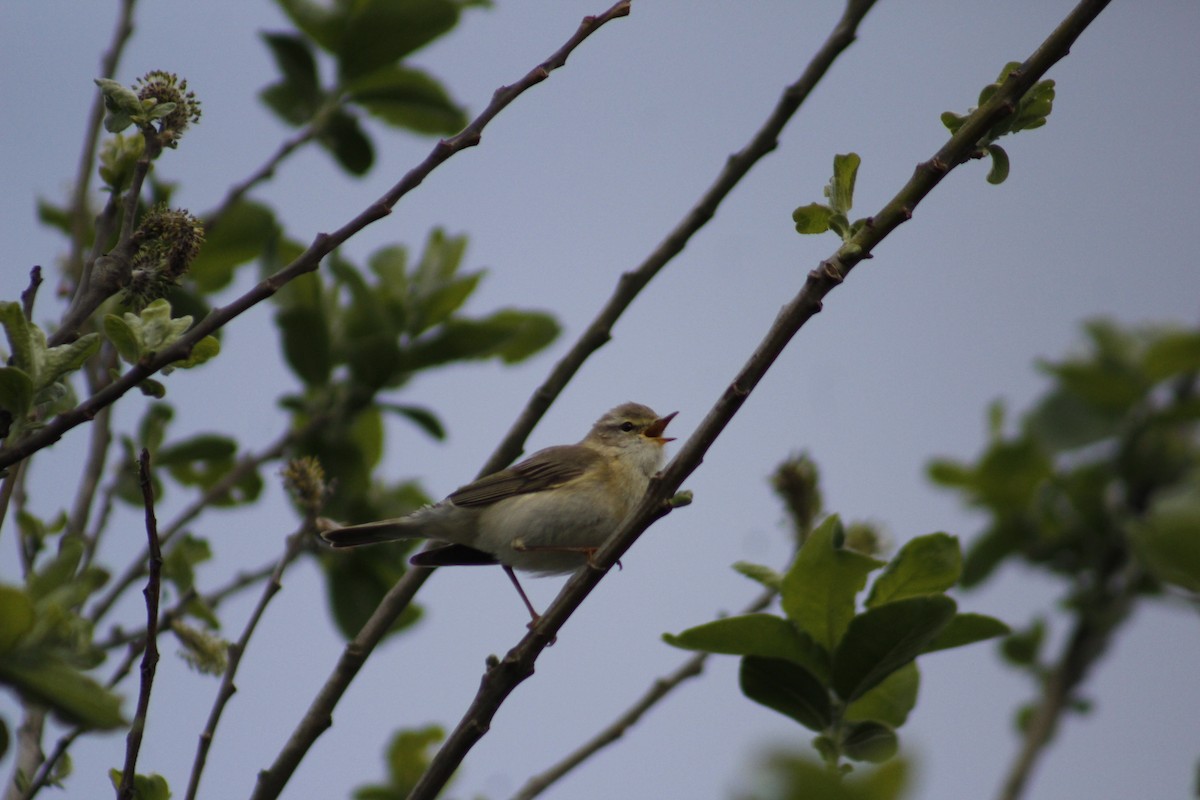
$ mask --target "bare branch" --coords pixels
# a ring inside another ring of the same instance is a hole
[[[605,574],[652,523],[672,510],[669,500],[701,462],[704,455],[799,329],[821,309],[823,298],[893,230],[901,224],[947,173],[970,158],[984,132],[1015,110],[1018,100],[1051,66],[1068,53],[1072,43],[1110,0],[1083,0],[1033,54],[928,162],[920,164],[912,178],[869,224],[809,274],[803,288],[782,310],[752,355],[666,468],[655,477],[636,508],[590,563],[576,572],[530,632],[503,659],[490,663],[473,702],[449,736],[410,795],[408,800],[433,800],[477,741],[486,733],[498,708],[517,686],[532,674],[536,659]]]
[[[238,641],[229,647],[229,659],[218,690],[217,696],[199,740],[186,794],[184,800],[194,800],[218,723],[225,706],[236,690],[234,678],[250,639],[270,601],[282,587],[281,580],[286,567],[301,553],[306,539],[313,536],[310,521],[288,537],[284,553],[267,581],[262,594]]]
[[[1020,800],[1037,763],[1054,736],[1063,715],[1068,710],[1078,688],[1082,685],[1091,669],[1106,649],[1119,624],[1125,620],[1146,575],[1135,561],[1130,560],[1125,563],[1123,572],[1111,586],[1103,582],[1097,585],[1092,593],[1100,596],[1081,601],[1076,621],[1055,667],[1045,678],[1040,699],[1023,733],[1022,745],[1009,770],[999,795],[999,800]]]
[[[22,291],[20,298],[22,302],[22,308],[24,316],[29,320],[32,320],[33,308],[37,292],[43,281],[42,274],[42,267],[36,265],[30,269],[30,282],[26,289]]]
[[[141,665],[141,679],[136,710],[126,741],[126,754],[117,795],[120,800],[131,800],[134,796],[134,782],[137,760],[144,732],[152,687],[159,656],[157,645],[157,627],[161,582],[162,555],[158,540],[157,523],[154,510],[154,497],[150,474],[150,458],[148,450],[142,449],[139,459],[139,476],[145,509],[145,521],[149,551],[148,578],[144,593],[146,604],[147,628],[147,642]]]

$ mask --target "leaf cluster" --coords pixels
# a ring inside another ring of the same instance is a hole
[[[464,6],[480,4],[446,0],[410,0],[400,3],[378,0],[320,6],[301,0],[278,0],[298,31],[262,33],[281,77],[261,91],[262,101],[290,126],[312,125],[317,140],[347,172],[363,175],[374,163],[374,146],[360,123],[360,112],[391,126],[423,134],[446,135],[465,127],[467,117],[438,80],[426,72],[403,62],[412,54],[456,27]],[[336,77],[329,86],[322,86],[317,55],[321,51],[336,61]]]
[[[989,156],[992,160],[992,166],[987,176],[987,182],[997,185],[1005,181],[1010,171],[1010,162],[1007,152],[994,142],[1001,137],[1024,130],[1031,130],[1044,126],[1052,110],[1056,83],[1052,80],[1043,80],[1034,84],[1019,100],[1013,112],[994,124],[979,140],[977,157]],[[1022,65],[1018,62],[1009,62],[1001,71],[998,79],[981,90],[978,101],[978,108],[986,105],[1011,74],[1019,71]],[[942,124],[954,135],[977,109],[972,109],[961,115],[948,111],[941,115]]]
[[[1005,432],[1003,409],[993,407],[989,445],[974,461],[934,460],[928,468],[930,477],[988,516],[986,525],[967,552],[963,585],[976,585],[1006,560],[1015,558],[1066,577],[1107,572],[1114,557],[1122,560],[1129,549],[1157,579],[1195,591],[1200,588],[1200,538],[1195,535],[1200,514],[1200,444],[1195,433],[1200,407],[1195,386],[1200,364],[1200,331],[1154,328],[1127,330],[1100,319],[1087,324],[1088,351],[1062,361],[1041,364],[1053,383],[1012,432]],[[1156,591],[1152,582],[1143,590]]]
[[[845,532],[839,518],[831,515],[810,534],[787,573],[776,577],[762,566],[741,571],[780,591],[783,616],[761,613],[720,619],[664,638],[670,644],[687,649],[741,656],[740,682],[743,693],[752,700],[788,716],[818,734],[813,744],[831,769],[841,766],[842,756],[857,761],[881,762],[890,759],[899,748],[896,733],[916,703],[919,676],[915,660],[919,655],[988,639],[1008,632],[1005,624],[984,615],[958,612],[956,602],[944,593],[961,577],[961,557],[957,539],[941,532],[915,538],[905,545],[873,583],[861,610],[856,609],[856,597],[865,588],[868,575],[886,563],[844,547]]]
[[[850,222],[848,215],[852,205],[857,172],[862,160],[856,153],[834,155],[833,174],[824,191],[827,203],[813,203],[796,208],[792,215],[796,230],[800,234],[819,234],[831,230],[838,234],[849,247],[850,241],[867,222],[866,217]]]

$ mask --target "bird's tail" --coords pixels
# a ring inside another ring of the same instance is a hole
[[[405,518],[397,518],[347,526],[342,526],[331,520],[323,518],[318,520],[318,528],[323,539],[334,548],[344,548],[379,543],[393,540],[424,537],[423,526]]]

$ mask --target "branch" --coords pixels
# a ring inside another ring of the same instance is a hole
[[[67,262],[69,271],[80,271],[80,286],[84,283],[82,257],[84,241],[86,235],[87,197],[101,124],[104,113],[104,102],[102,94],[97,92],[85,123],[85,137],[78,163],[71,206],[72,231],[71,236],[71,247]],[[124,48],[133,32],[132,11],[137,0],[123,0],[111,43],[102,60],[100,73],[102,77],[112,78],[115,74]]]
[[[706,661],[712,653],[697,652],[668,675],[658,678],[640,698],[610,724],[597,733],[594,737],[547,770],[529,779],[511,800],[532,800],[589,758],[604,748],[620,739],[646,713],[687,680],[701,675]],[[777,595],[776,591],[768,589],[739,613],[749,614],[761,611],[767,607]]]
[[[1126,563],[1116,588],[1098,587],[1100,596],[1080,606],[1077,619],[1058,662],[1045,680],[1041,699],[1025,728],[1023,744],[1009,769],[999,796],[1000,800],[1019,800],[1041,755],[1055,734],[1063,714],[1067,711],[1078,687],[1082,685],[1091,669],[1106,649],[1118,625],[1126,618],[1145,576],[1135,561],[1131,560]]]
[[[157,646],[157,623],[161,581],[162,555],[159,545],[149,462],[150,458],[148,450],[142,449],[139,459],[139,475],[145,508],[145,522],[150,554],[148,568],[149,577],[144,591],[147,615],[147,642],[141,665],[141,679],[136,711],[126,740],[126,753],[121,780],[117,795],[119,800],[131,800],[134,796],[134,782],[137,760],[144,732],[151,691],[159,657]]]
[[[194,800],[216,729],[225,706],[236,690],[234,678],[250,639],[269,603],[282,587],[281,580],[286,567],[299,555],[305,542],[311,533],[311,518],[309,523],[288,537],[284,553],[267,581],[258,603],[247,622],[239,640],[229,647],[229,659],[218,690],[217,696],[199,740],[186,794],[184,800]]]
[[[767,119],[741,150],[729,157],[709,188],[652,252],[632,271],[623,274],[609,300],[570,350],[555,366],[548,377],[538,388],[479,474],[485,475],[503,468],[520,456],[524,441],[552,403],[590,355],[608,342],[613,326],[637,295],[715,214],[720,204],[757,162],[777,148],[780,133],[840,54],[855,41],[859,25],[876,0],[849,0],[843,14],[828,37],[796,81],[786,87]]]
[[[495,116],[528,89],[549,77],[550,71],[562,66],[571,52],[589,36],[612,19],[628,14],[630,0],[621,0],[600,16],[585,18],[577,31],[561,48],[515,83],[497,90],[488,106],[461,132],[450,139],[440,141],[423,161],[411,170],[383,196],[332,233],[318,233],[307,250],[290,263],[226,306],[215,309],[171,345],[142,360],[118,379],[74,408],[57,416],[36,433],[0,452],[1,470],[58,441],[68,431],[92,419],[99,410],[113,403],[148,377],[175,362],[187,358],[195,344],[257,304],[271,297],[285,284],[318,268],[324,257],[367,226],[389,215],[399,200],[422,183],[431,172],[455,154],[480,142],[482,131]]]
[[[782,310],[750,358],[667,467],[652,480],[645,496],[608,542],[596,554],[593,565],[582,567],[568,582],[537,623],[505,657],[490,664],[472,703],[414,788],[408,800],[431,800],[439,793],[475,743],[486,733],[497,710],[514,689],[533,673],[535,660],[606,573],[652,523],[671,511],[670,499],[700,463],[707,451],[799,329],[821,309],[823,298],[892,231],[912,216],[913,210],[952,169],[969,159],[983,133],[1015,110],[1019,98],[1055,63],[1067,54],[1071,45],[1110,0],[1083,0],[1020,68],[1005,81],[989,102],[979,108],[930,160],[919,165],[911,179],[868,225],[808,275],[803,288]]]

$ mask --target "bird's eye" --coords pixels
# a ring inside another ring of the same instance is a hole
[[[632,422],[626,420],[620,427],[621,430],[625,432],[629,432],[633,430],[635,426]]]

